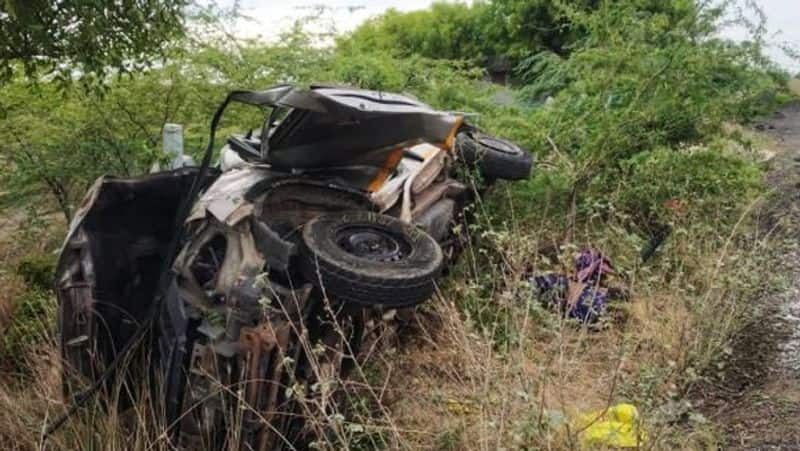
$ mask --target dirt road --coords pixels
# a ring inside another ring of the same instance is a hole
[[[786,284],[764,298],[757,300],[762,308],[758,319],[739,334],[733,345],[733,352],[724,377],[703,392],[706,415],[720,428],[720,435],[725,438],[724,449],[739,450],[800,450],[800,101],[789,105],[758,127],[775,138],[778,143],[775,157],[770,161],[769,184],[777,191],[768,208],[768,226],[777,225],[786,244],[781,247],[785,250],[776,257],[778,269],[785,276]]]

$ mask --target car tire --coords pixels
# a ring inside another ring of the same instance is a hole
[[[460,158],[469,165],[477,166],[483,176],[492,179],[521,180],[529,177],[533,166],[533,157],[531,153],[509,141],[484,134],[475,130],[467,130],[459,133],[456,138],[456,150]]]
[[[443,261],[443,253],[438,243],[427,233],[393,217],[364,211],[354,211],[320,216],[305,224],[302,235],[304,245],[300,254],[300,267],[304,277],[330,298],[338,301],[373,306],[377,305],[392,308],[413,306],[430,298],[435,288],[435,279],[440,274]]]

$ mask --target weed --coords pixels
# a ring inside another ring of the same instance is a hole
[[[5,328],[0,346],[0,361],[20,371],[26,371],[27,358],[40,353],[36,350],[46,349],[48,338],[55,333],[55,299],[52,292],[34,288],[27,290],[16,298],[12,307],[11,323]]]
[[[55,272],[55,264],[53,255],[37,254],[23,256],[18,264],[16,271],[23,279],[28,286],[34,289],[45,291],[52,290]]]

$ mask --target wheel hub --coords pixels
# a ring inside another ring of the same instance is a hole
[[[337,244],[345,251],[355,256],[375,261],[395,261],[400,260],[406,256],[408,252],[408,246],[402,240],[383,230],[371,227],[357,227],[345,227],[337,233],[336,240]]]

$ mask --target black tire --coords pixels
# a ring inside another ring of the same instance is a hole
[[[390,216],[360,211],[353,211],[331,215],[322,215],[310,221],[304,226],[302,235],[304,246],[300,256],[300,266],[304,277],[334,300],[365,305],[378,305],[392,308],[413,306],[428,299],[433,294],[435,278],[440,274],[443,261],[443,253],[438,243],[429,235],[421,230]]]
[[[477,166],[483,176],[492,179],[521,180],[530,177],[533,164],[533,158],[532,154],[509,141],[484,134],[475,130],[468,130],[460,132],[457,136],[455,145],[456,150],[465,163]]]

